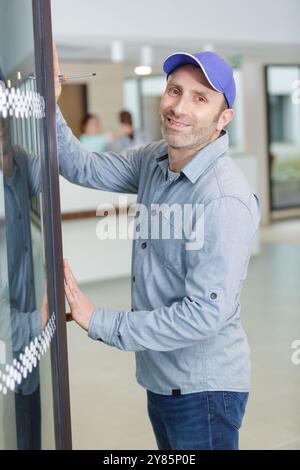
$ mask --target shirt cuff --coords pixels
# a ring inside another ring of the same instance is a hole
[[[94,312],[91,318],[88,329],[88,336],[93,339],[102,341],[109,345],[113,346],[112,340],[114,332],[115,327],[118,323],[117,319],[122,312],[115,311],[110,309],[97,308]]]
[[[38,336],[42,331],[41,320],[40,312],[38,311],[32,311],[30,315],[30,332],[31,340]]]

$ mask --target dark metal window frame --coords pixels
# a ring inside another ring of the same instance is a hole
[[[300,209],[300,204],[293,204],[285,206],[279,207],[274,207],[273,201],[272,184],[272,171],[270,159],[269,157],[271,141],[271,118],[269,110],[269,104],[268,81],[268,69],[271,67],[297,67],[300,69],[300,63],[271,63],[273,64],[268,64],[264,66],[265,90],[265,104],[266,108],[267,130],[267,144],[268,166],[268,174],[269,182],[268,180],[269,192],[269,196],[270,206],[269,208],[270,212],[278,213],[282,212],[296,209]]]
[[[57,154],[55,93],[54,87],[52,39],[51,10],[50,0],[32,0],[34,32],[37,91],[45,98],[45,116],[42,123],[41,154],[41,171],[43,199],[43,217],[45,242],[49,313],[55,312],[56,322],[56,333],[53,339],[51,350],[55,436],[56,450],[72,449],[71,430],[68,363],[64,292],[61,220],[59,184],[59,174]]]

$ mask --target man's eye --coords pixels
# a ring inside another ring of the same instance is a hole
[[[171,95],[175,96],[179,94],[179,90],[175,88],[169,88],[168,93]]]
[[[202,96],[197,96],[197,101],[204,102],[206,101],[204,97]]]

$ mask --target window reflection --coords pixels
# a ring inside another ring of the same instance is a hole
[[[12,345],[14,359],[19,359],[19,356],[30,342],[41,333],[41,329],[46,325],[48,316],[46,298],[39,309],[37,305],[34,290],[33,252],[30,229],[30,198],[38,193],[40,189],[39,164],[38,157],[30,158],[24,148],[13,143],[10,133],[9,119],[1,119],[0,130],[0,144],[2,148],[2,165],[4,188],[5,212],[5,222],[7,246],[7,255]],[[41,445],[39,374],[37,366],[15,388],[16,420],[18,449],[39,449]]]
[[[48,351],[55,328],[54,321],[48,318],[47,291],[42,230],[42,208],[40,172],[41,151],[39,139],[40,123],[44,113],[44,100],[36,91],[34,49],[31,0],[4,2],[0,0],[1,15],[0,20],[0,120],[0,313],[0,447],[8,449],[37,449],[54,447],[54,436],[53,415],[47,410],[52,409],[51,363]]]

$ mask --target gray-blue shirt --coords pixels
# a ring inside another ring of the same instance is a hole
[[[7,247],[8,285],[0,278],[0,322],[1,338],[5,340],[11,331],[12,350],[16,359],[19,355],[30,342],[41,333],[41,326],[40,313],[36,308],[34,285],[34,274],[30,219],[30,203],[31,197],[37,195],[40,190],[40,159],[36,157],[30,157],[21,147],[13,146],[13,175],[4,177],[5,220]],[[39,385],[39,369],[34,367],[32,371],[20,385],[16,385],[16,393],[32,394]],[[6,315],[10,308],[10,318]],[[9,298],[9,308],[6,304]]]
[[[168,395],[179,389],[183,394],[201,391],[248,391],[250,374],[249,346],[240,320],[240,292],[245,279],[253,241],[259,224],[259,205],[244,176],[228,154],[228,135],[224,130],[219,138],[204,148],[182,168],[178,178],[168,171],[168,144],[163,140],[135,150],[130,150],[123,153],[90,153],[83,148],[67,126],[58,109],[57,116],[58,148],[61,174],[70,181],[83,186],[109,191],[137,194],[137,202],[148,207],[147,223],[163,204],[183,206],[189,204],[192,208],[193,222],[191,232],[182,230],[181,238],[171,230],[171,238],[150,237],[150,222],[140,238],[133,240],[132,271],[132,311],[96,308],[89,325],[88,335],[92,338],[126,351],[134,351],[136,355],[136,375],[138,383],[152,392]],[[196,205],[204,206],[203,244],[197,249],[187,249],[189,234],[194,231],[197,221]],[[173,217],[163,212],[162,219],[173,229]]]

